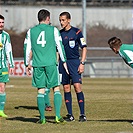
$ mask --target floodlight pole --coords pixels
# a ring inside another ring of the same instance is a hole
[[[86,38],[86,0],[82,0],[82,25],[83,35],[85,39],[85,41],[87,41]]]

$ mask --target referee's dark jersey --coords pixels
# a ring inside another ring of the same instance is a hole
[[[79,47],[80,47],[82,48],[87,46],[83,36],[81,30],[77,29],[79,28],[72,27],[67,31],[63,30],[65,29],[60,30],[61,35],[63,44],[65,49],[67,60],[72,59],[78,59],[80,55],[79,52]]]

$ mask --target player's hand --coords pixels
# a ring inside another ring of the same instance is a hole
[[[66,62],[64,63],[63,64],[63,65],[68,75],[69,73]]]
[[[84,72],[84,65],[80,64],[78,69],[78,73],[81,74]]]
[[[32,69],[31,65],[28,65],[26,68],[26,75],[29,76],[31,75],[31,67]]]
[[[9,74],[11,74],[11,76],[14,72],[14,68],[9,68]]]

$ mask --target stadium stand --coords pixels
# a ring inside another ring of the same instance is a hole
[[[26,4],[40,4],[55,5],[63,5],[68,6],[66,5],[71,6],[81,6],[82,4],[82,0],[0,0],[0,4],[4,4],[9,5],[13,4],[14,5],[21,4],[19,5]],[[133,0],[86,0],[86,5],[89,6],[132,6],[133,4]]]

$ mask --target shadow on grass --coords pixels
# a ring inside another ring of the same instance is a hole
[[[15,121],[13,120],[17,121],[28,122],[37,123],[39,121],[39,116],[35,116],[38,117],[38,118],[32,118],[18,117],[9,118],[5,119],[8,120]],[[96,122],[115,122],[113,123],[120,122],[126,122],[131,123],[133,120],[121,119],[115,119],[111,120],[86,120],[89,122],[95,121]],[[46,120],[48,123],[52,123],[55,124],[56,123],[55,120],[55,116],[46,116]]]
[[[14,108],[17,109],[21,109],[21,108],[34,110],[38,110],[38,107],[36,106],[18,106]]]
[[[35,116],[38,117],[38,118],[30,118],[20,117],[16,117],[8,118],[5,120],[17,121],[28,122],[37,123],[39,121],[39,116]],[[54,119],[55,121],[55,116],[45,116],[46,120],[48,123],[52,123],[55,124],[55,123]]]
[[[112,119],[108,120],[87,120],[89,121],[93,121],[106,122],[126,122],[131,123],[133,120],[128,120],[130,119],[126,120],[128,119],[115,119],[111,120]]]
[[[40,116],[36,116],[34,117],[38,117],[38,118],[31,118],[19,117],[7,118],[7,120],[13,120],[26,122],[30,122],[37,123],[37,122],[39,119],[39,117]],[[18,109],[27,109],[30,110],[28,109],[33,110],[38,110],[38,107],[36,106],[17,106],[13,108]],[[55,116],[45,116],[45,117],[47,121],[47,122],[51,123],[55,123]]]
[[[7,118],[7,120],[16,121],[31,122],[36,123],[38,120],[38,118],[31,118],[19,117],[13,117],[11,118]]]

